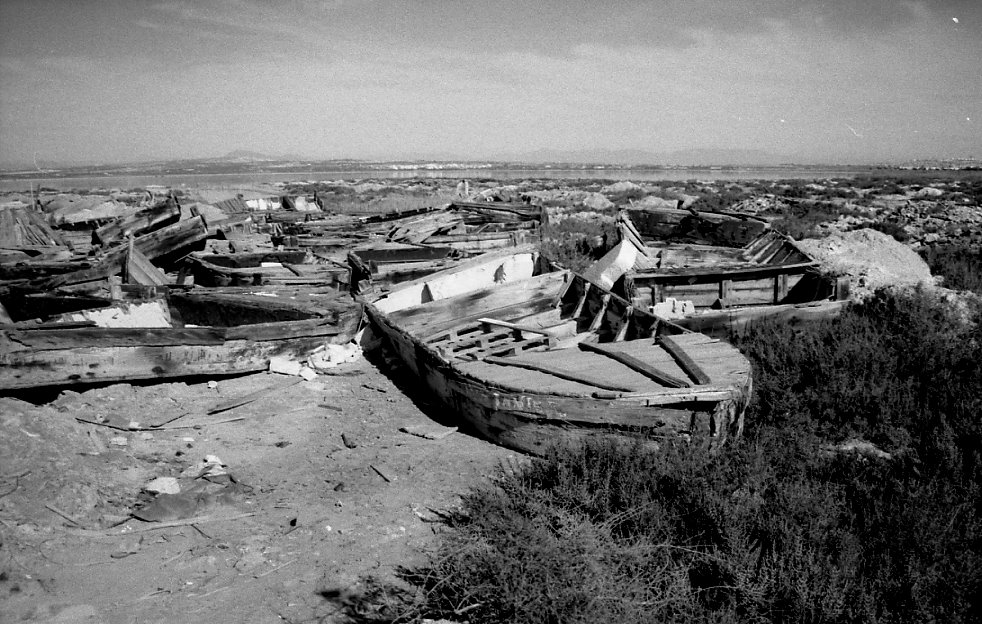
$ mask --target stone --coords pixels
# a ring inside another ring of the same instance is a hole
[[[178,480],[173,477],[157,477],[145,485],[143,489],[149,492],[160,494],[175,494],[180,493],[181,489]]]
[[[302,363],[283,357],[275,356],[270,359],[269,368],[269,372],[296,376],[300,375],[302,367]]]

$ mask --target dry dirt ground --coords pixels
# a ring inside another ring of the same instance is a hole
[[[448,415],[432,408],[377,350],[372,357],[344,365],[310,382],[268,372],[233,378],[141,385],[121,384],[20,398],[0,398],[0,622],[345,622],[334,594],[352,590],[364,574],[390,579],[398,566],[417,564],[440,530],[439,512],[457,506],[460,494],[493,474],[502,463],[524,461],[520,456],[460,431],[435,440],[399,431],[406,425],[442,431]],[[183,494],[155,497],[142,490],[155,477],[176,477]],[[209,408],[270,388],[253,402],[208,416]],[[209,455],[219,458],[223,467],[205,462]],[[132,511],[157,522],[128,517]]]

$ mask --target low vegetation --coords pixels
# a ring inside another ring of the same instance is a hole
[[[494,482],[466,495],[461,509],[449,517],[442,545],[426,565],[401,571],[405,586],[398,590],[377,583],[348,604],[352,616],[363,621],[407,622],[443,618],[458,622],[970,622],[982,611],[982,382],[982,309],[953,310],[925,291],[880,295],[835,319],[801,327],[760,325],[739,341],[755,365],[756,393],[744,437],[713,453],[700,440],[666,444],[660,452],[599,442],[579,448],[557,449],[545,459],[522,466],[504,466]],[[835,446],[855,439],[868,443],[867,452],[844,451]]]
[[[967,290],[982,295],[982,248],[965,246],[929,246],[921,248],[920,253],[931,269],[932,274],[944,277],[942,284],[946,287],[956,290]]]

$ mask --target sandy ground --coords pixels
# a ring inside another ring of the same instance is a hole
[[[0,622],[345,622],[334,595],[357,589],[358,579],[368,574],[390,579],[397,567],[420,562],[441,529],[438,512],[456,507],[460,494],[492,474],[502,462],[523,461],[520,456],[460,431],[434,441],[399,430],[408,425],[444,431],[445,415],[430,408],[378,353],[311,380],[279,389],[299,379],[267,373],[224,379],[139,386],[122,384],[31,399],[31,403],[9,398],[0,400]],[[165,507],[141,489],[155,477],[175,477],[184,494]],[[264,388],[273,388],[251,403],[209,416],[209,408]],[[158,523],[125,517],[140,507]],[[143,427],[167,423],[150,431],[126,431],[133,423]],[[223,470],[204,463],[209,454],[221,459]]]

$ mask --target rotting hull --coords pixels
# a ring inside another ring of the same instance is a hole
[[[466,374],[428,346],[394,325],[384,313],[367,303],[366,312],[374,326],[396,351],[400,358],[425,384],[444,406],[454,411],[468,425],[490,441],[525,453],[541,454],[551,446],[581,442],[598,435],[619,437],[628,440],[674,437],[687,434],[711,436],[714,445],[722,444],[728,436],[742,433],[744,411],[750,396],[752,382],[749,373],[743,388],[689,388],[665,392],[658,396],[610,398],[586,394],[578,395],[538,392],[503,387]]]
[[[230,328],[164,328],[150,329],[96,328],[24,330],[20,329],[0,329],[0,392],[42,387],[85,383],[116,382],[209,375],[228,375],[266,370],[271,356],[301,357],[326,342],[344,342],[352,337],[358,319],[352,316],[341,320],[307,320],[249,325]]]

